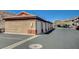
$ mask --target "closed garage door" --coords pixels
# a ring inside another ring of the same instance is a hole
[[[42,27],[43,25],[43,32],[45,33],[46,32],[45,27],[45,22],[41,22],[43,23]]]
[[[37,26],[36,24],[37,28],[36,26],[37,30],[37,34],[38,34],[42,33],[41,28],[41,21],[37,21]]]
[[[17,33],[27,33],[25,34],[29,33],[27,32],[29,28],[30,22],[31,21],[6,21],[5,24],[5,30],[6,32]]]

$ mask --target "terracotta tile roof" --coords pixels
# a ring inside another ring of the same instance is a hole
[[[33,15],[30,14],[25,12],[20,12],[22,13],[16,14],[18,15],[7,17],[2,18],[7,21],[16,20],[25,20],[30,19],[34,19],[42,21],[47,22],[52,24],[52,22],[47,21],[37,16]]]
[[[6,20],[18,20],[16,19],[22,20],[20,19],[24,20],[30,18],[35,18],[35,16],[25,12],[22,12],[18,14],[13,16],[5,17],[3,18]]]
[[[16,15],[20,16],[21,14],[21,16],[24,15],[32,15],[26,12],[22,12]]]

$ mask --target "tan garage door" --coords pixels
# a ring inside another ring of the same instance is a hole
[[[29,21],[25,22],[27,21],[8,21],[6,22],[5,23],[5,31],[7,32],[20,33],[27,33],[28,28],[29,30],[29,25],[30,25]]]

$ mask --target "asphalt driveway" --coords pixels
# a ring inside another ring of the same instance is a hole
[[[1,33],[0,36],[0,48],[3,48],[10,45],[23,40],[28,38],[32,36],[27,35],[23,35],[11,34],[7,34]]]
[[[29,46],[30,45],[34,44],[38,44],[42,45],[42,48],[40,49],[79,49],[79,31],[70,29],[57,29],[53,31],[52,32],[52,33],[44,35],[42,35],[34,39],[20,45],[14,48],[15,49],[30,49]]]

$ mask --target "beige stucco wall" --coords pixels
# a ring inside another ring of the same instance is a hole
[[[29,34],[38,34],[45,33],[46,32],[46,28],[48,32],[50,29],[48,29],[48,26],[50,28],[50,24],[46,22],[41,21],[39,20],[31,19],[29,20],[17,20],[9,21],[5,21],[5,32],[12,33],[16,33],[20,34],[18,33],[22,34],[20,33]],[[43,28],[43,33],[42,31]]]
[[[5,32],[20,33],[30,34],[28,32],[28,30],[35,30],[35,25],[36,27],[35,22],[35,20],[15,20],[17,21],[13,20],[15,21],[5,21]],[[32,33],[31,32],[31,34],[32,34]]]

